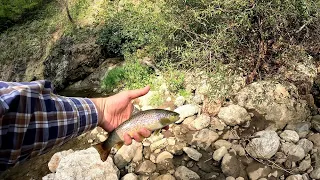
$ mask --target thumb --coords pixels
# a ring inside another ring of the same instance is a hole
[[[128,93],[129,97],[132,99],[134,99],[144,95],[148,93],[150,89],[150,86],[149,85],[145,87],[140,89],[133,90],[129,90]]]

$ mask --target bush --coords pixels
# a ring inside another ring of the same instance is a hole
[[[31,0],[27,1],[23,0],[0,0],[0,30],[5,29],[8,24],[12,24],[13,22],[18,21],[21,17],[27,13],[29,13],[37,7],[38,7],[41,5],[42,5],[43,0]]]

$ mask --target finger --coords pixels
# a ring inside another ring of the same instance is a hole
[[[144,138],[140,136],[140,133],[139,135],[136,131],[133,135],[133,140],[134,138],[137,142],[141,142],[143,139]]]
[[[124,141],[126,145],[130,145],[132,143],[132,139],[131,138],[126,132],[124,136]]]
[[[141,129],[140,129],[138,133],[143,137],[146,138],[150,137],[151,133],[151,131],[147,130],[149,129],[143,128]]]
[[[148,93],[150,89],[150,86],[149,85],[145,87],[140,89],[132,90],[128,91],[128,94],[131,99],[134,99],[144,95]]]

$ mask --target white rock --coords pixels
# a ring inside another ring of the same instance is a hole
[[[258,138],[254,138],[250,141],[246,147],[246,151],[252,156],[256,158],[267,159],[271,158],[277,151],[280,145],[280,139],[275,131],[260,131],[255,134],[257,136],[261,136]]]
[[[215,132],[208,129],[203,129],[193,134],[193,136],[191,142],[192,145],[195,145],[205,150],[207,150],[211,145],[211,144],[219,138],[219,135]]]
[[[177,179],[180,180],[196,180],[200,179],[200,176],[198,174],[184,166],[179,166],[176,170],[174,174]]]
[[[94,135],[98,134],[98,132],[97,128],[94,128],[91,132],[92,135]]]
[[[56,169],[56,173],[52,173],[42,178],[45,180],[58,180],[62,179],[66,180],[81,179],[104,179],[107,177],[110,179],[118,179],[120,175],[118,168],[114,165],[111,156],[104,162],[102,162],[98,153],[93,147],[84,150],[76,151],[68,155],[63,157],[60,161],[58,168]]]
[[[99,134],[97,136],[100,142],[104,142],[107,138],[106,136]]]
[[[228,152],[226,147],[224,146],[221,147],[215,151],[214,151],[213,155],[213,159],[216,161],[220,161],[227,152]]]
[[[88,143],[93,143],[93,141],[94,140],[90,139],[89,138]]]
[[[227,107],[223,107],[221,108],[219,114],[218,112],[218,117],[226,124],[232,126],[243,124],[245,122],[251,120],[251,117],[246,110],[246,109],[238,105],[234,105],[232,104]]]
[[[134,156],[132,160],[134,162],[138,162],[142,160],[143,156],[143,148],[142,143],[138,143],[137,146],[137,148]]]
[[[176,107],[182,106],[185,102],[186,101],[184,97],[182,96],[178,96],[175,100],[174,105],[178,106]]]
[[[184,147],[183,150],[190,158],[196,161],[200,161],[199,160],[202,156],[203,155],[196,150],[192,148],[188,147]]]
[[[68,149],[70,150],[55,153],[51,158],[48,164],[48,167],[51,172],[56,172],[57,166],[58,168],[59,163],[63,157],[64,157],[74,152],[72,149]]]
[[[114,157],[114,162],[119,169],[121,169],[127,165],[134,157],[135,156],[138,149],[140,145],[140,143],[133,140],[131,145],[128,146],[124,145],[118,150]]]
[[[150,147],[151,151],[153,151],[157,149],[161,149],[167,146],[168,144],[167,140],[168,139],[164,138],[151,144]]]
[[[299,141],[299,136],[297,132],[292,130],[284,130],[280,135],[281,138],[288,142],[292,142],[295,143]]]
[[[138,176],[136,174],[132,173],[129,173],[127,174],[120,179],[122,180],[138,180]]]
[[[173,157],[174,156],[170,153],[166,151],[164,151],[158,155],[156,161],[156,163],[159,163],[165,160],[166,159],[172,159]]]
[[[303,148],[306,154],[310,152],[312,150],[313,146],[313,144],[310,140],[306,139],[302,139],[298,141],[297,145]]]
[[[209,127],[210,121],[210,116],[209,116],[205,114],[202,114],[196,118],[193,122],[194,123],[194,127],[198,130],[200,130],[207,127],[208,125]]]
[[[174,110],[176,112],[180,114],[180,120],[179,120],[175,123],[180,123],[187,117],[197,114],[200,110],[200,108],[196,105],[190,104],[186,104],[188,105],[184,105],[179,107]]]

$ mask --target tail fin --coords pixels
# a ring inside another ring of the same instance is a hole
[[[97,150],[100,155],[100,157],[103,162],[106,161],[110,153],[111,149],[112,148],[103,149],[103,143],[100,143],[92,146]]]

